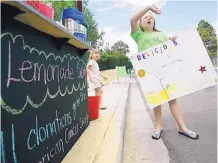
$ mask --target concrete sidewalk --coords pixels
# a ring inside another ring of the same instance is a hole
[[[103,101],[108,108],[105,110],[100,110],[100,114],[98,119],[90,122],[89,126],[80,138],[69,152],[62,162],[63,163],[116,163],[121,162],[123,141],[126,113],[126,104],[128,99],[129,83],[116,83],[118,84],[113,84],[103,87],[104,90]]]
[[[136,84],[131,84],[130,89],[129,101],[128,108],[127,112],[125,137],[124,146],[124,158],[123,162],[126,163],[169,163],[170,161],[168,153],[168,151],[162,140],[162,139],[157,140],[153,140],[151,137],[152,134],[154,129],[154,126],[149,116],[144,104],[137,85]]]
[[[103,101],[108,108],[105,110],[100,110],[100,115],[98,119],[90,122],[90,125],[82,135],[62,162],[63,163],[168,163],[170,162],[167,148],[163,143],[162,139],[155,141],[150,138],[154,127],[143,102],[142,98],[134,78],[124,83],[116,83],[105,86],[104,89]]]

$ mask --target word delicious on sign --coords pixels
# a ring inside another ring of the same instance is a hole
[[[161,54],[165,54],[165,53],[168,49],[166,44],[164,44],[160,46],[153,49],[147,50],[143,53],[142,54],[138,54],[137,57],[138,60],[142,60],[147,58],[147,56],[153,56]]]

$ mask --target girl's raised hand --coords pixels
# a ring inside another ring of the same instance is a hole
[[[163,12],[161,10],[154,5],[150,5],[150,7],[149,7],[151,11],[158,15],[159,15]]]
[[[173,36],[168,38],[170,39],[168,40],[175,41],[177,38],[177,36]]]

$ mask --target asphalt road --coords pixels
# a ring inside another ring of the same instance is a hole
[[[185,121],[187,127],[197,132],[200,136],[200,140],[191,140],[177,134],[178,130],[175,121],[172,117],[168,105],[163,105],[163,126],[165,130],[163,134],[162,138],[169,151],[172,158],[172,163],[217,163],[217,88],[214,86],[198,92],[189,95],[181,98],[178,100],[182,110]]]
[[[162,137],[164,143],[169,151],[170,159],[171,157],[170,163],[217,163],[217,87],[215,86],[194,93],[178,99],[187,127],[198,133],[200,136],[200,140],[192,140],[178,134],[178,129],[177,125],[170,112],[168,104],[163,105],[163,125],[164,131]],[[153,111],[148,110],[150,116],[153,120]]]

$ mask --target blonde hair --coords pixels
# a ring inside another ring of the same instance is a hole
[[[89,60],[92,60],[92,55],[95,53],[100,53],[100,51],[96,49],[91,49],[93,50],[90,50]]]

